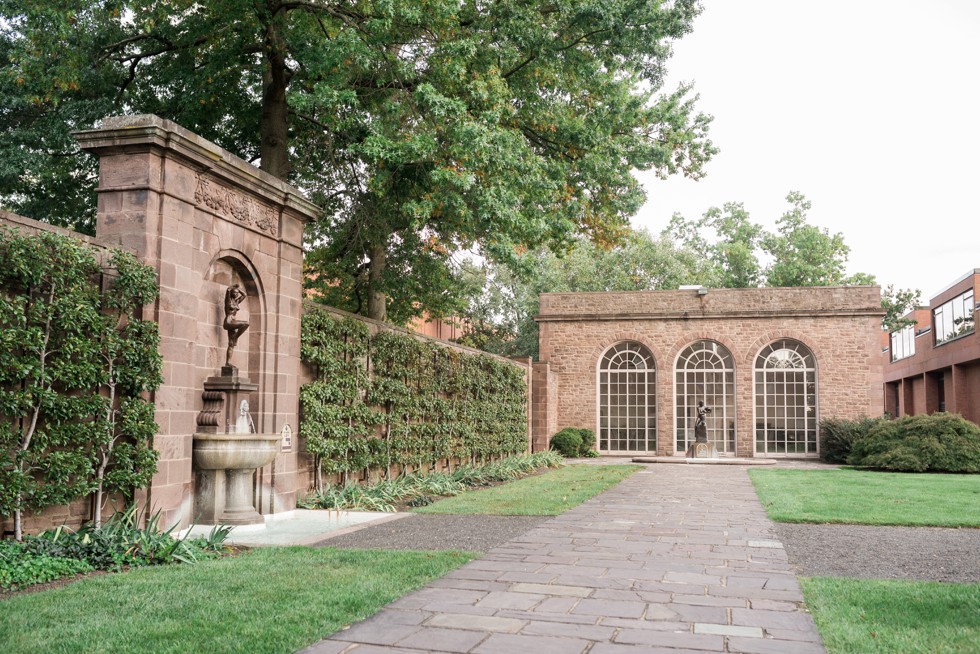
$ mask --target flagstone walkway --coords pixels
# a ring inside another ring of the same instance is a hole
[[[486,654],[525,652],[536,654],[610,654],[735,652],[748,654],[825,653],[811,616],[799,607],[803,597],[785,551],[754,492],[744,466],[653,465],[571,511],[547,521],[438,580],[388,605],[379,613],[303,650],[303,654],[348,654],[443,652]]]

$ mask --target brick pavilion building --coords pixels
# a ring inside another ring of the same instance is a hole
[[[755,457],[818,457],[818,421],[825,417],[855,418],[880,414],[883,400],[880,320],[883,316],[878,286],[717,289],[690,287],[667,291],[542,294],[540,305],[540,362],[534,364],[532,405],[534,445],[538,450],[554,432],[568,426],[595,430],[598,450],[604,454],[682,456],[693,441],[697,402],[701,400],[712,410],[707,419],[708,438],[722,456]]]

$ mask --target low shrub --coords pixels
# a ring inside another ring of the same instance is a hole
[[[596,441],[594,430],[583,428],[578,430],[582,441],[578,451],[578,456],[588,458],[593,458],[598,457],[598,452],[594,449]]]
[[[24,542],[0,541],[0,590],[11,591],[30,585],[47,582],[81,573],[91,572],[94,568],[86,561],[70,558],[55,557],[44,554],[32,554],[27,550]]]
[[[301,500],[299,504],[302,508],[394,512],[400,502],[411,506],[421,506],[432,502],[431,496],[454,496],[469,488],[514,480],[527,475],[541,468],[560,467],[563,462],[562,457],[554,452],[541,452],[533,454],[511,457],[480,466],[462,465],[451,473],[409,474],[365,486],[356,484],[328,487]]]
[[[209,536],[191,539],[174,537],[172,528],[164,530],[159,525],[159,513],[149,518],[145,527],[139,526],[143,519],[134,506],[125,511],[114,514],[99,528],[89,524],[74,532],[60,527],[23,541],[25,553],[34,556],[70,559],[84,561],[94,569],[118,571],[124,567],[134,567],[181,562],[192,563],[201,557],[215,556],[221,549],[230,529],[223,527],[214,528]]]
[[[829,418],[821,420],[819,425],[820,445],[820,456],[826,463],[842,464],[847,463],[848,457],[853,447],[854,443],[866,437],[872,428],[888,418],[884,417],[873,418],[866,417],[855,420],[836,418]]]
[[[0,589],[9,590],[96,570],[118,571],[126,567],[176,563],[195,563],[199,558],[216,556],[225,549],[224,542],[230,531],[230,527],[220,526],[213,528],[209,535],[196,538],[177,538],[172,534],[173,528],[163,531],[159,525],[159,513],[148,519],[146,527],[140,527],[141,517],[134,507],[124,512],[114,514],[99,528],[87,524],[76,532],[60,527],[20,541],[0,541]]]
[[[847,461],[851,465],[896,471],[973,473],[980,472],[980,427],[958,415],[940,412],[933,414],[925,414],[878,422],[864,438],[855,442]]]
[[[552,436],[550,443],[550,448],[565,457],[577,457],[583,445],[581,433],[579,429],[575,428],[565,428]]]

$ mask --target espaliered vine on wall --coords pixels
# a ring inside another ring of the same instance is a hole
[[[493,357],[466,353],[401,333],[382,331],[371,337],[367,325],[352,318],[337,318],[323,310],[310,310],[303,318],[302,358],[314,370],[314,380],[301,388],[302,416],[300,431],[314,459],[317,489],[322,488],[323,474],[339,474],[346,480],[349,473],[373,468],[391,476],[393,468],[436,466],[441,461],[477,462],[526,451],[526,386],[523,369]]]
[[[29,234],[0,230],[0,516],[13,515],[15,538],[21,539],[23,514],[93,494],[93,521],[99,526],[106,497],[117,492],[129,498],[135,489],[146,485],[156,470],[157,453],[152,446],[155,431],[154,410],[146,396],[162,382],[157,323],[140,319],[142,307],[157,298],[156,272],[122,250],[107,253],[107,266],[99,264],[94,250],[73,238],[50,233]]]

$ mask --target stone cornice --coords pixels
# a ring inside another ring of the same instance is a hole
[[[106,117],[99,128],[74,133],[82,149],[101,156],[152,151],[166,152],[168,156],[178,158],[210,180],[235,187],[232,192],[243,192],[260,198],[270,204],[287,209],[301,221],[306,222],[315,217],[321,209],[306,199],[300,191],[213,143],[168,120],[155,115]],[[123,189],[103,188],[99,192]]]

